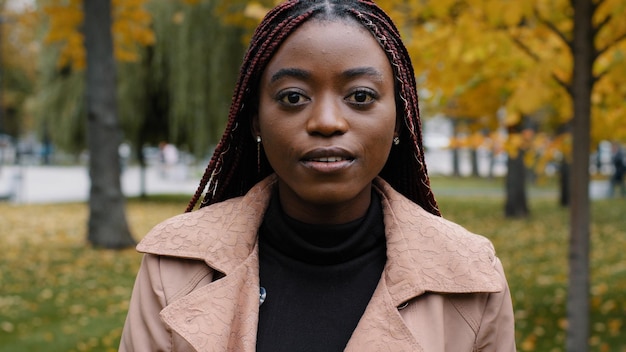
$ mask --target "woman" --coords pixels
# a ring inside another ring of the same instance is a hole
[[[508,351],[515,351],[512,305],[503,269],[489,241],[441,218],[429,184],[423,152],[415,80],[409,57],[395,26],[385,13],[370,1],[320,1],[303,0],[285,2],[268,13],[254,35],[241,70],[224,135],[186,212],[155,227],[137,247],[145,254],[133,292],[120,351]],[[198,211],[192,211],[205,189],[206,193]]]

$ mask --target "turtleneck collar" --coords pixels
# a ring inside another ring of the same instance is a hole
[[[288,257],[308,264],[319,265],[330,265],[343,263],[358,257],[379,246],[385,246],[385,239],[383,218],[379,195],[372,190],[372,201],[364,217],[344,224],[331,225],[321,224],[308,224],[290,217],[282,210],[276,189],[270,201],[260,232],[261,234],[260,240],[266,243]]]

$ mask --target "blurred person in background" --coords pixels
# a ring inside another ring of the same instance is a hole
[[[624,154],[622,146],[617,142],[612,142],[612,152],[611,161],[613,168],[613,172],[611,176],[610,181],[609,196],[612,197],[614,196],[615,188],[620,188],[621,197],[626,197],[626,186],[624,183],[624,175],[626,172],[626,158]]]
[[[179,161],[179,152],[177,147],[173,144],[163,141],[159,145],[161,168],[161,174],[162,178],[168,179],[173,177],[173,173],[175,172],[175,168]]]

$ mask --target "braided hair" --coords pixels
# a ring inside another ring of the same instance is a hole
[[[233,97],[225,131],[186,210],[188,212],[194,208],[206,190],[201,207],[245,194],[252,186],[273,172],[265,156],[257,150],[257,144],[251,133],[251,124],[258,105],[259,82],[265,68],[282,43],[301,25],[312,18],[331,20],[355,20],[374,36],[390,61],[395,77],[396,109],[400,123],[400,144],[393,147],[386,163],[379,175],[395,189],[430,213],[441,215],[432,192],[425,162],[415,78],[412,63],[395,25],[386,13],[371,0],[291,0],[278,5],[267,14],[254,33],[243,61]]]

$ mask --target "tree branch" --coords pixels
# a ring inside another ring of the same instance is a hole
[[[594,62],[599,56],[603,54],[615,45],[616,45],[621,41],[626,39],[626,32],[616,38],[611,42],[601,49],[595,50],[593,57]]]
[[[532,51],[532,49],[525,44],[518,38],[512,35],[511,34],[511,38],[516,45],[524,52],[536,62],[541,62],[541,58],[536,53]],[[571,85],[559,78],[555,73],[551,73],[551,77],[571,95],[573,93]]]
[[[595,86],[596,81],[597,82],[606,75],[609,71],[609,69],[607,69],[602,72],[596,75],[592,75],[592,86]]]
[[[537,18],[541,23],[545,25],[554,33],[573,51],[573,41],[568,39],[567,38],[564,33],[557,28],[553,23],[543,18],[536,7],[533,7],[533,12]]]
[[[596,26],[592,28],[594,37],[595,37],[595,34],[599,32],[612,18],[612,16],[613,15],[609,14]]]
[[[606,0],[596,0],[594,3],[592,0],[591,9],[592,7],[592,12],[595,13],[595,10],[601,6],[605,1]]]
[[[569,84],[558,77],[555,73],[551,73],[552,78],[562,87],[567,91],[570,96],[573,96],[573,88],[571,84]]]
[[[511,34],[511,38],[516,45],[536,62],[540,62],[541,58],[534,52],[525,44],[518,38],[512,35]]]

